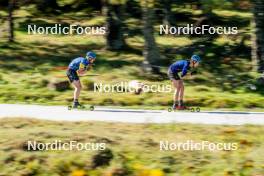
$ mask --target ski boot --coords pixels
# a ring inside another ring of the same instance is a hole
[[[74,102],[72,106],[68,106],[68,110],[76,109],[79,110],[85,110],[94,111],[94,109],[95,109],[93,105],[87,106],[82,105],[78,102]]]
[[[176,108],[178,110],[189,110],[189,109],[186,105],[185,107],[182,99],[181,101],[180,99],[179,104]]]
[[[78,102],[74,102],[72,106],[73,109],[83,109],[85,107],[82,105]]]
[[[68,106],[68,110],[75,109],[85,109],[85,106],[81,105],[80,103],[76,101],[77,102],[72,102],[74,103],[70,106]]]

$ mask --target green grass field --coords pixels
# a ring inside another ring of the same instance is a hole
[[[47,85],[51,82],[63,81],[68,79],[56,77],[65,74],[65,70],[57,70],[56,68],[67,66],[72,59],[85,54],[87,50],[94,50],[98,55],[95,67],[90,73],[100,75],[82,78],[84,89],[81,96],[80,101],[87,104],[114,106],[124,106],[146,108],[163,109],[172,104],[172,93],[146,93],[139,95],[124,93],[111,93],[101,94],[93,92],[93,83],[97,82],[110,83],[117,83],[121,81],[139,80],[149,84],[170,84],[166,77],[147,75],[141,70],[140,65],[143,61],[142,50],[144,43],[142,34],[134,31],[140,31],[140,21],[136,19],[127,19],[125,22],[129,28],[126,40],[130,49],[126,51],[113,52],[105,50],[105,40],[103,36],[57,36],[27,35],[27,24],[51,25],[57,22],[69,24],[78,18],[81,25],[104,24],[105,18],[99,15],[82,20],[82,12],[74,15],[67,13],[56,16],[48,17],[38,15],[30,19],[33,7],[29,6],[15,11],[16,43],[10,44],[5,41],[0,41],[0,87],[0,103],[27,103],[53,105],[57,104],[64,105],[69,104],[72,99],[72,88],[62,91],[51,90]],[[250,34],[250,23],[251,13],[226,10],[216,10],[215,13],[218,19],[218,23],[225,25],[239,25],[239,34],[233,38],[228,36],[216,36],[211,40],[189,36],[156,36],[156,40],[161,53],[166,59],[161,61],[162,70],[165,74],[169,64],[178,59],[190,57],[189,49],[201,54],[203,61],[198,75],[185,79],[186,93],[185,99],[188,105],[201,107],[205,109],[231,109],[262,110],[264,105],[263,87],[257,85],[257,90],[248,89],[248,83],[255,84],[258,74],[250,71],[252,67],[250,59],[250,39],[241,44],[242,39]],[[196,19],[201,12],[188,9],[174,9],[179,14],[192,16],[185,19],[188,23]],[[187,23],[179,21],[179,25]],[[247,83],[240,83],[252,79]]]
[[[231,110],[264,111],[264,87],[256,81],[261,76],[252,69],[257,65],[252,65],[251,54],[252,12],[244,10],[231,10],[235,5],[228,1],[222,4],[215,1],[211,25],[228,27],[237,26],[240,33],[230,36],[226,35],[200,36],[191,35],[171,36],[163,36],[158,34],[159,26],[162,22],[161,14],[156,14],[154,27],[156,43],[161,54],[160,64],[163,75],[153,75],[144,72],[141,67],[143,59],[144,38],[142,34],[142,20],[130,14],[125,14],[125,40],[128,46],[124,51],[107,51],[105,36],[95,35],[86,36],[68,35],[27,35],[27,24],[36,24],[42,26],[51,26],[57,23],[65,25],[76,24],[83,26],[101,26],[106,24],[106,17],[86,6],[80,10],[72,5],[68,11],[65,7],[76,0],[58,0],[60,8],[55,14],[49,13],[44,14],[37,10],[35,3],[24,5],[14,11],[15,43],[7,43],[7,23],[2,17],[8,15],[6,11],[0,8],[0,103],[12,103],[52,105],[69,105],[72,101],[73,88],[69,87],[63,90],[54,90],[49,84],[66,81],[65,69],[73,58],[84,56],[89,49],[97,53],[97,60],[93,69],[87,74],[98,74],[98,76],[81,77],[83,87],[80,102],[84,104],[92,104],[96,106],[105,106],[142,109],[165,109],[172,104],[172,93],[156,93],[150,92],[137,95],[130,93],[93,93],[93,83],[103,83],[114,84],[122,81],[139,80],[148,85],[157,84],[167,85],[171,84],[166,75],[168,66],[175,61],[181,59],[187,59],[194,53],[200,55],[203,59],[197,75],[185,78],[185,101],[188,106],[199,106],[202,110]],[[260,125],[243,125],[239,126],[215,125],[198,125],[181,123],[169,124],[134,124],[122,123],[53,121],[18,118],[0,118],[0,176],[213,176],[264,176],[264,127]],[[27,150],[27,141],[35,141],[39,143],[51,143],[57,140],[64,144],[74,141],[81,143],[106,143],[106,150],[100,151],[70,151],[60,150],[38,151]],[[216,143],[237,143],[237,150],[188,150],[160,151],[160,141],[166,141],[177,143],[191,141],[198,143],[205,141]],[[197,10],[189,5],[179,5],[177,0],[172,7],[176,26],[182,26],[196,23],[203,17],[202,10]],[[87,1],[75,1],[80,5]]]
[[[194,175],[201,176],[208,175],[223,176],[262,175],[264,172],[264,161],[263,156],[264,142],[264,128],[260,126],[244,125],[246,126],[226,126],[204,125],[177,124],[163,125],[146,124],[142,125],[119,123],[83,122],[56,122],[17,118],[9,119],[0,119],[0,175],[7,176],[22,176],[26,175],[51,176],[70,176],[99,175],[112,176],[117,175],[158,176],[167,175],[171,176],[180,175]],[[84,143],[91,142],[95,143],[102,142],[106,143],[107,152],[103,154],[97,151],[27,151],[26,144],[28,140],[46,143],[61,140],[63,144],[72,140]],[[160,151],[159,141],[180,142],[184,142],[190,140],[195,142],[208,141],[215,143],[237,143],[237,150],[231,151],[211,151],[207,150],[201,151]],[[95,156],[107,157],[113,155],[108,165],[93,167],[95,160]]]

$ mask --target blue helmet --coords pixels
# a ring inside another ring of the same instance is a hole
[[[191,59],[196,62],[201,62],[201,58],[197,55],[192,55]]]
[[[88,58],[92,58],[96,59],[96,54],[94,52],[90,51],[88,53],[87,51],[86,57]]]

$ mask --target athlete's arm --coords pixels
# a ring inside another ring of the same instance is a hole
[[[88,71],[92,69],[92,64],[90,64],[86,67],[86,71]]]
[[[77,72],[79,75],[84,75],[86,72],[87,71],[86,68],[85,64],[81,62],[79,68]]]
[[[86,70],[84,69],[80,69],[77,71],[78,75],[83,76],[86,72]]]
[[[186,62],[183,67],[181,77],[183,77],[187,74],[188,70],[188,63]]]

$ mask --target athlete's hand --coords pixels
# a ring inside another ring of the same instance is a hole
[[[86,71],[88,71],[92,69],[92,65],[88,65],[90,66],[87,66]]]
[[[77,71],[78,75],[83,76],[85,74],[86,70],[85,69],[81,69]]]

